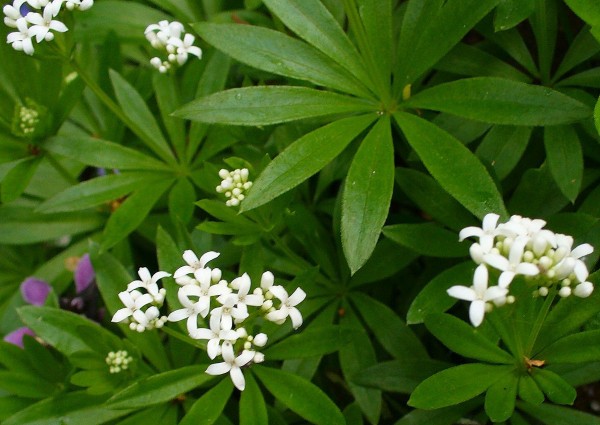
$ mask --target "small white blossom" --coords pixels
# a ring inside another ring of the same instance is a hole
[[[29,34],[33,37],[35,36],[38,43],[44,40],[49,41],[54,40],[54,34],[49,31],[65,32],[69,30],[64,23],[58,20],[54,20],[60,9],[60,0],[56,0],[52,3],[48,3],[44,8],[42,14],[38,13],[30,12],[26,15],[25,19],[32,25],[29,29]]]
[[[121,322],[126,319],[133,315],[134,312],[151,303],[152,303],[153,299],[150,294],[142,294],[138,291],[126,292],[128,291],[123,291],[118,294],[119,298],[125,306],[125,307],[118,310],[114,315],[111,322]]]
[[[171,276],[169,273],[161,271],[151,275],[148,269],[144,267],[139,268],[138,273],[140,280],[135,280],[128,284],[127,291],[131,291],[135,289],[142,288],[146,289],[149,294],[153,297],[154,301],[161,305],[164,300],[164,295],[166,291],[164,289],[159,289],[157,282],[162,278]]]
[[[268,291],[281,301],[279,309],[270,312],[265,316],[267,320],[280,324],[284,322],[288,316],[292,321],[292,326],[295,330],[302,325],[303,321],[301,313],[295,306],[304,300],[307,294],[300,288],[297,288],[291,296],[289,296],[286,290],[281,286],[277,285],[272,285]]]
[[[198,329],[192,334],[189,335],[195,339],[204,339],[208,340],[207,347],[207,354],[211,360],[222,353],[220,343],[222,341],[228,341],[231,343],[235,343],[239,337],[239,333],[233,330],[226,330],[221,328],[220,318],[214,315],[212,315],[210,319],[210,329],[202,328]]]
[[[227,341],[222,344],[222,355],[224,362],[213,364],[207,368],[206,373],[212,375],[220,375],[229,372],[233,383],[240,391],[243,391],[245,387],[245,380],[241,368],[253,360],[255,354],[253,351],[245,350],[237,357],[235,356],[232,344]]]
[[[180,66],[186,63],[189,55],[194,55],[200,59],[202,56],[202,52],[200,48],[193,45],[195,38],[192,34],[186,34],[183,24],[176,21],[170,22],[164,20],[154,24],[148,25],[144,32],[146,37],[154,49],[162,50],[166,54],[166,58],[154,57],[150,60],[150,64],[162,73],[166,73],[171,68],[171,64],[175,64]]]
[[[220,254],[216,252],[212,251],[207,252],[200,257],[200,260],[192,250],[186,250],[183,255],[183,258],[187,264],[186,266],[183,266],[177,269],[173,275],[176,280],[183,276],[190,274],[196,275],[200,270],[205,269],[207,263],[218,257]],[[195,278],[198,280],[198,277]]]
[[[489,252],[493,246],[494,239],[497,234],[497,223],[499,218],[498,214],[489,213],[485,216],[482,223],[482,228],[474,227],[467,227],[461,230],[459,234],[459,241],[463,241],[465,238],[474,236],[479,238],[479,245],[485,253]]]
[[[22,51],[29,55],[33,55],[34,49],[32,41],[32,37],[25,18],[20,18],[16,20],[15,25],[18,31],[9,33],[7,36],[7,43],[11,44],[14,49],[18,51]],[[27,116],[27,110],[22,116],[22,130],[28,130],[32,133],[35,129],[31,121],[36,117],[30,116],[32,117]]]
[[[508,259],[502,255],[493,253],[487,254],[484,255],[484,261],[493,267],[503,272],[500,277],[498,282],[500,287],[507,288],[517,274],[532,276],[539,274],[539,269],[536,265],[523,261],[523,255],[526,242],[526,238],[519,237],[512,243],[509,254]]]
[[[215,316],[220,323],[221,328],[227,330],[232,329],[234,321],[237,323],[246,319],[249,316],[248,311],[235,306],[237,299],[236,297],[230,294],[225,294],[216,299],[223,306],[215,308],[210,312],[211,316]]]
[[[223,193],[228,200],[226,202],[226,206],[238,206],[245,198],[245,192],[252,187],[252,182],[248,180],[249,174],[249,170],[245,168],[241,169],[237,169],[230,171],[222,168],[219,172],[219,177],[222,179],[221,184],[216,187],[216,191],[219,193]]]

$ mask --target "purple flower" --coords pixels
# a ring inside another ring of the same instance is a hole
[[[20,287],[23,299],[28,303],[33,305],[42,306],[45,302],[51,290],[50,285],[44,281],[33,277],[29,277],[23,281]]]
[[[23,339],[25,335],[35,336],[35,333],[30,329],[26,327],[21,327],[11,332],[4,337],[4,341],[18,346],[23,348]]]
[[[79,261],[74,272],[74,276],[76,291],[79,294],[85,291],[95,279],[95,272],[93,268],[92,264],[90,260],[89,254],[85,254]]]

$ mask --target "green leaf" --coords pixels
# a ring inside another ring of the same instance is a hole
[[[93,346],[95,340],[103,340],[110,341],[114,347],[120,346],[120,342],[119,338],[90,320],[82,316],[66,311],[50,307],[28,306],[19,308],[19,314],[23,322],[37,334],[38,336],[64,354],[69,356],[79,351],[94,351]],[[86,337],[85,340],[81,337],[84,329]]]
[[[150,185],[145,185],[137,190],[124,201],[111,216],[108,221],[104,230],[102,245],[102,249],[108,249],[110,248],[125,238],[139,226],[149,213],[154,205],[167,189],[173,182],[170,178]]]
[[[296,141],[274,159],[263,171],[254,183],[242,205],[242,211],[247,211],[266,203],[296,186],[317,172],[343,151],[348,144],[376,118],[373,114],[357,117],[352,117],[339,120],[320,128],[305,135]]]
[[[465,322],[455,317],[448,314],[433,314],[425,317],[425,324],[428,330],[438,339],[451,350],[456,353],[469,358],[492,363],[513,364],[515,360],[510,354],[498,347],[495,343],[491,341],[478,330]]]
[[[356,384],[367,387],[380,389],[384,391],[396,392],[404,394],[411,394],[417,386],[428,377],[448,367],[449,365],[440,361],[425,359],[414,359],[408,360],[404,359],[384,362],[371,366],[357,373],[350,379]]]
[[[191,182],[186,178],[179,178],[170,191],[168,199],[169,211],[172,217],[182,221],[182,223],[188,223],[192,218],[194,210],[194,203],[196,200],[196,192]]]
[[[196,202],[196,205],[214,217],[224,222],[234,224],[245,227],[254,231],[259,231],[260,227],[254,222],[242,215],[237,213],[235,209],[230,207],[226,206],[224,202],[206,199]],[[247,199],[243,200],[245,204]]]
[[[189,103],[175,112],[175,116],[201,122],[235,125],[259,126],[275,124],[302,119],[346,113],[373,112],[377,110],[377,105],[371,102],[334,93],[304,87],[282,86],[259,86],[233,89],[216,93]]]
[[[538,405],[544,402],[545,398],[543,393],[533,379],[529,374],[524,374],[519,377],[518,392],[520,398],[528,403]]]
[[[415,204],[431,217],[454,230],[460,230],[465,227],[473,225],[473,217],[468,211],[446,192],[442,188],[435,180],[428,175],[419,171],[407,168],[396,168],[396,182],[400,187],[406,196],[410,198]]]
[[[594,122],[597,130],[600,135],[600,96],[594,108]]]
[[[126,172],[119,174],[111,174],[91,179],[70,187],[42,203],[36,210],[40,212],[47,213],[70,211],[78,211],[94,207],[117,199],[131,192],[143,183],[162,180],[167,176],[154,172]]]
[[[134,149],[130,148],[111,142],[91,137],[77,136],[55,136],[44,142],[44,148],[53,153],[65,156],[78,161],[84,164],[101,168],[112,168],[122,170],[136,169],[137,170],[162,170],[166,171],[170,170],[165,164]]]
[[[557,374],[547,369],[534,368],[531,376],[540,388],[546,395],[550,401],[559,404],[567,404],[572,405],[577,395],[576,391],[573,387]]]
[[[172,157],[173,153],[163,135],[161,130],[152,113],[141,96],[133,86],[123,78],[120,74],[113,70],[109,70],[109,74],[116,97],[124,113],[139,129],[132,128],[131,130],[135,132],[149,148],[153,150],[159,157],[166,158]]]
[[[79,392],[74,392],[64,393],[52,398],[45,399],[22,410],[3,422],[4,425],[78,425],[82,424],[91,425],[97,425],[108,422],[114,419],[127,414],[131,410],[121,410],[117,411],[106,408],[102,404],[106,398],[105,396],[89,395],[84,391]]]
[[[357,50],[339,24],[320,0],[294,0],[283,2],[275,0],[263,0],[264,4],[289,28],[303,39],[317,48],[353,74],[357,79],[365,84],[369,84],[372,90],[372,81]]]
[[[407,315],[407,324],[414,324],[423,323],[427,315],[435,313],[443,313],[455,304],[457,300],[449,296],[446,291],[452,286],[457,285],[470,285],[473,278],[474,265],[472,261],[468,261],[457,265],[444,271],[431,280],[419,293],[410,306]]]
[[[517,402],[517,407],[528,414],[548,425],[571,425],[575,424],[580,425],[600,425],[600,417],[586,413],[576,409],[571,409],[559,406],[548,404],[544,404],[537,406],[527,403],[521,402]]]
[[[6,174],[2,180],[2,184],[0,188],[0,195],[2,202],[6,204],[15,200],[21,196],[29,184],[41,161],[41,157],[30,157],[20,162],[9,171]]]
[[[456,233],[449,231],[434,223],[416,223],[412,224],[400,224],[390,225],[383,228],[383,234],[395,242],[412,250],[422,255],[434,257],[463,257],[468,255],[468,247],[464,244],[458,242],[458,238]],[[431,241],[435,241],[434,245]]]
[[[472,27],[482,19],[497,4],[499,0],[450,0],[446,1],[430,0],[411,1],[407,7],[401,27],[397,54],[398,62],[395,81],[394,93],[400,93],[404,86],[415,81],[438,61],[470,31]],[[441,27],[445,31],[440,31]]]
[[[489,365],[478,363],[471,363],[449,368],[434,375],[422,382],[415,390],[408,401],[408,405],[419,408],[428,409],[434,409],[451,406],[471,399],[481,394],[512,370],[512,366]]]
[[[204,373],[206,369],[206,365],[192,365],[165,372],[141,379],[114,395],[106,402],[106,406],[112,409],[125,409],[144,408],[150,406],[167,402],[174,399],[181,394],[191,390],[208,381],[214,377]]]
[[[535,357],[545,360],[547,364],[560,363],[584,363],[600,361],[600,330],[592,330],[590,331],[582,332],[565,337],[557,341],[546,348]],[[574,347],[585,347],[585,349],[577,349]]]
[[[583,155],[581,145],[575,129],[571,126],[554,126],[544,128],[544,143],[550,172],[561,191],[571,202],[575,201],[581,187],[583,175]]]
[[[568,96],[546,87],[530,85],[519,82],[498,78],[485,77],[480,77],[459,80],[435,86],[417,94],[405,102],[406,106],[447,112],[475,120],[497,124],[537,126],[565,124],[582,120],[590,116],[591,112],[587,106]]]
[[[453,425],[481,403],[477,400],[459,404],[459,405],[433,410],[413,410],[395,423],[394,425]]]
[[[193,26],[198,33],[203,39],[237,60],[262,70],[287,77],[309,81],[319,86],[324,86],[340,91],[365,97],[370,97],[368,90],[343,67],[333,61],[319,51],[307,44],[277,31],[250,25],[200,23]]]
[[[532,131],[532,127],[510,126],[505,126],[495,125],[487,134],[477,148],[476,154],[481,160],[486,162],[494,169],[495,173],[499,180],[506,178],[519,162],[528,145]]]
[[[240,425],[262,425],[269,422],[268,421],[266,406],[262,392],[256,381],[251,373],[245,375],[246,385],[245,389],[241,395],[239,405],[239,421]]]
[[[59,390],[58,386],[39,377],[32,373],[27,374],[20,372],[15,372],[0,370],[0,389],[9,393],[15,396],[37,399],[49,397],[58,392]]]
[[[333,325],[326,326],[308,329],[296,335],[290,336],[270,347],[264,350],[265,357],[270,360],[279,360],[303,358],[317,356],[331,353],[339,350],[341,347],[349,342],[352,331],[341,326]]]
[[[362,267],[372,254],[388,214],[394,185],[394,151],[389,118],[384,117],[377,122],[362,142],[352,162],[345,181],[342,199],[341,240],[344,253],[352,274]]]
[[[362,317],[372,331],[379,342],[394,358],[405,360],[415,360],[428,358],[428,354],[421,342],[410,329],[389,307],[373,298],[359,292],[354,292],[351,296],[351,300]],[[387,326],[381,326],[384,322]]]
[[[600,4],[599,4],[593,0],[565,0],[565,3],[570,7],[572,11],[576,14],[582,19],[592,26],[600,26]]]
[[[419,156],[430,173],[445,190],[475,215],[480,218],[491,211],[506,217],[507,213],[500,193],[483,165],[469,150],[457,140],[433,124],[423,119],[404,113],[395,113],[394,117],[410,144]]]
[[[195,402],[181,421],[179,425],[210,425],[215,423],[221,414],[226,404],[230,397],[233,390],[233,385],[231,379],[226,376],[221,382],[205,393]]]
[[[163,74],[159,72],[154,72],[152,81],[157,103],[159,107],[162,119],[172,144],[179,158],[185,153],[186,143],[186,132],[185,123],[182,119],[175,118],[171,115],[177,108],[181,106],[181,102],[174,74]]]
[[[502,0],[497,7],[494,17],[494,25],[495,31],[503,31],[512,28],[530,16],[534,9],[535,4],[534,0]]]
[[[530,217],[546,217],[556,213],[565,207],[569,202],[567,198],[561,193],[550,173],[547,166],[544,165],[538,169],[529,169],[522,175],[521,180],[512,195],[508,203],[508,207],[512,213]]]
[[[490,386],[486,393],[484,406],[486,413],[493,422],[502,422],[508,420],[514,412],[519,378],[514,370],[512,373],[508,373],[497,381],[497,382]]]
[[[254,365],[252,369],[253,373],[257,376],[266,388],[270,392],[280,401],[293,411],[303,418],[312,423],[326,425],[345,424],[344,417],[336,405],[318,387],[306,380],[288,372],[259,365]]]

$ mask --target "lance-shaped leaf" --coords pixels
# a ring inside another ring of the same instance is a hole
[[[571,202],[575,201],[581,187],[583,175],[583,155],[581,145],[575,129],[571,126],[553,126],[544,128],[544,143],[550,172],[561,191]]]
[[[410,394],[423,380],[444,369],[452,365],[440,361],[424,358],[419,360],[415,359],[407,360],[407,359],[382,362],[360,371],[352,378],[352,382],[362,386],[406,394]]]
[[[84,164],[96,167],[107,168],[113,168],[123,170],[129,169],[148,170],[169,170],[168,166],[152,157],[145,155],[137,150],[120,145],[116,143],[91,137],[56,136],[51,138],[44,143],[44,148],[53,153],[59,154],[78,161]]]
[[[119,198],[131,192],[144,183],[163,180],[167,175],[160,176],[160,173],[152,172],[128,172],[120,174],[112,174],[85,181],[77,185],[72,186],[49,199],[40,205],[36,210],[45,213],[71,211],[78,211],[93,207]]]
[[[202,23],[193,25],[199,35],[206,41],[236,59],[251,66],[276,74],[311,82],[317,85],[327,87],[365,97],[370,97],[368,90],[342,66],[338,64],[310,45],[279,32],[265,28],[247,25]]]
[[[265,357],[270,360],[277,360],[303,358],[323,355],[337,351],[343,346],[349,342],[353,330],[335,325],[329,325],[309,329],[304,331],[299,334],[290,336],[274,345],[264,350]]]
[[[352,274],[365,264],[374,250],[388,214],[394,185],[394,149],[391,134],[390,121],[387,116],[379,120],[362,142],[352,162],[346,178],[342,200],[341,237],[343,250]]]
[[[377,110],[377,105],[373,102],[325,91],[321,91],[304,87],[282,86],[259,86],[255,87],[238,88],[219,92],[191,102],[175,112],[175,116],[201,122],[223,124],[256,126],[276,124],[289,121],[345,113],[357,113]]]
[[[246,211],[264,204],[301,183],[317,172],[343,151],[348,144],[375,119],[376,114],[353,117],[338,120],[303,136],[292,144],[270,163],[256,180],[253,185],[242,205],[242,210]]]
[[[252,374],[245,374],[246,386],[240,397],[239,408],[239,420],[240,425],[260,425],[268,423],[267,409],[262,392]]]
[[[0,198],[4,204],[17,199],[25,191],[37,169],[41,161],[41,157],[31,157],[19,161],[18,164],[8,171],[2,180],[2,184],[0,187]]]
[[[314,46],[349,71],[361,81],[372,86],[371,78],[367,72],[358,51],[335,19],[320,0],[292,0],[283,2],[275,0],[264,0],[265,5],[289,28],[299,36]]]
[[[462,257],[468,255],[467,245],[459,243],[456,233],[449,231],[434,223],[410,223],[408,224],[399,224],[386,226],[383,230],[384,235],[393,241],[410,249],[422,255],[437,257]],[[431,243],[435,240],[435,244]]]
[[[410,406],[426,409],[434,409],[451,406],[471,399],[482,393],[512,370],[514,366],[506,366],[471,363],[449,368],[432,376],[421,383],[412,394],[408,402]]]
[[[477,148],[476,154],[483,162],[487,161],[495,171],[498,179],[503,180],[514,168],[521,158],[529,142],[532,131],[532,127],[510,126],[502,126],[498,125],[493,127],[486,135]]]
[[[516,406],[523,411],[546,424],[559,425],[569,425],[573,424],[582,425],[600,425],[600,419],[598,416],[589,414],[578,410],[550,404],[543,404],[538,406],[524,402],[518,401]]]
[[[213,424],[218,419],[231,395],[233,388],[232,380],[228,376],[217,385],[208,391],[195,401],[191,408],[184,417],[179,425],[193,425],[201,423],[206,425]]]
[[[303,418],[315,424],[330,425],[345,424],[344,417],[336,405],[318,387],[306,380],[288,372],[281,370],[255,365],[252,369],[253,373],[257,376],[266,388],[270,392],[280,401]]]
[[[579,121],[590,116],[592,112],[588,106],[566,95],[546,87],[530,85],[523,83],[499,78],[485,77],[464,79],[438,85],[420,92],[405,102],[406,106],[447,112],[472,119],[495,124],[523,125],[532,126],[557,125]]]
[[[584,363],[600,361],[600,329],[573,334],[559,340],[548,347],[535,357],[543,359],[548,363]],[[573,347],[585,347],[585,349],[576,349]]]
[[[559,375],[547,369],[537,368],[533,370],[532,377],[539,387],[546,395],[549,400],[558,404],[573,404],[577,394],[576,390],[566,381]]]
[[[492,363],[510,364],[514,363],[514,358],[480,333],[480,331],[461,320],[453,316],[446,314],[435,314],[428,316],[425,320],[425,324],[428,330],[445,345],[453,351],[463,356],[474,359]]]
[[[515,371],[512,371],[504,376],[490,387],[486,393],[484,406],[486,414],[488,415],[493,422],[502,422],[508,420],[512,415],[514,411],[518,385],[519,381],[519,377]]]
[[[425,166],[431,174],[445,190],[475,215],[480,218],[491,211],[505,217],[508,215],[505,208],[502,197],[492,179],[483,165],[463,144],[446,132],[429,122],[416,116],[404,113],[395,113],[394,117],[405,135],[409,143],[419,156]]]

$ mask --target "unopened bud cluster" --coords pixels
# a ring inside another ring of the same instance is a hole
[[[472,323],[477,326],[482,322],[484,313],[490,311],[493,307],[513,302],[515,297],[509,295],[511,283],[516,276],[524,276],[529,283],[535,287],[534,296],[545,296],[555,289],[562,298],[572,295],[583,298],[588,297],[594,290],[593,284],[587,280],[589,273],[587,267],[581,258],[593,252],[593,247],[586,243],[573,248],[573,237],[544,229],[546,222],[540,219],[532,219],[514,215],[507,222],[498,224],[499,216],[495,214],[488,214],[484,217],[482,227],[467,227],[458,234],[461,241],[468,237],[477,237],[478,241],[470,246],[470,256],[479,265],[474,275],[472,287],[454,286],[447,291],[451,296],[471,302],[470,314]],[[489,272],[499,273],[497,285],[488,286]]]
[[[35,109],[24,106],[20,107],[19,115],[20,119],[19,126],[20,131],[25,135],[29,135],[35,132],[37,125],[39,122],[39,112]]]
[[[249,174],[249,170],[245,168],[241,169],[237,169],[230,171],[222,168],[219,172],[219,176],[222,180],[220,185],[215,188],[218,193],[223,193],[228,199],[225,204],[228,206],[238,206],[245,198],[245,192],[252,187],[252,182],[248,180]]]
[[[7,41],[16,51],[23,51],[30,56],[34,53],[33,38],[38,43],[45,41],[50,41],[54,39],[54,33],[51,31],[61,32],[65,32],[69,30],[64,23],[54,18],[58,17],[63,5],[69,10],[79,9],[83,11],[92,7],[94,3],[92,0],[15,0],[10,4],[8,4],[3,7],[5,25],[19,30],[8,34]],[[24,17],[20,11],[25,4],[27,10],[37,10],[40,12],[27,12]]]
[[[160,309],[164,302],[166,290],[158,287],[158,280],[171,275],[168,273],[162,272],[158,272],[151,276],[148,268],[140,268],[138,274],[140,279],[132,281],[128,286],[126,291],[120,292],[118,295],[125,307],[117,311],[111,321],[118,322],[128,323],[131,330],[139,332],[156,328],[160,328],[167,322],[167,316],[160,316]]]
[[[109,368],[109,372],[112,374],[119,373],[124,370],[128,369],[129,365],[133,360],[133,357],[129,356],[127,351],[123,350],[118,351],[114,352],[113,351],[109,352],[105,360]]]
[[[156,24],[152,24],[147,27],[145,31],[145,35],[153,48],[166,52],[164,57],[153,57],[150,61],[152,66],[162,73],[166,73],[171,69],[172,65],[176,65],[180,66],[186,63],[189,55],[194,55],[200,59],[202,56],[202,50],[198,47],[193,45],[195,41],[195,37],[191,34],[185,32],[183,24],[176,21],[170,22],[163,20]]]

